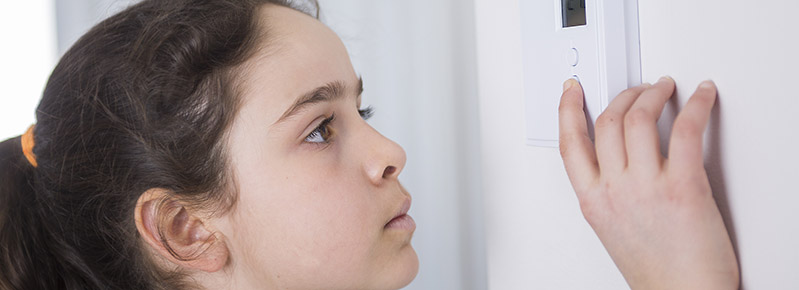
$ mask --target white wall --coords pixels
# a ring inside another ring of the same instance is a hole
[[[0,50],[0,88],[4,89],[0,97],[0,141],[20,135],[35,121],[35,111],[49,76],[61,55],[82,35],[96,23],[138,0],[27,0],[25,1],[7,1],[0,5],[0,36],[3,40]]]
[[[0,36],[3,40],[0,46],[0,87],[2,91],[0,95],[0,141],[20,135],[35,121],[35,110],[48,77],[56,61],[56,49],[54,11],[53,3],[48,0],[29,0],[27,1],[4,1],[0,6]]]
[[[794,12],[799,11],[799,2],[792,0],[757,1],[687,0],[674,0],[667,2],[644,0],[640,2],[643,77],[652,81],[660,74],[672,74],[680,85],[678,96],[683,104],[694,86],[707,77],[715,80],[720,88],[718,111],[711,122],[712,129],[708,135],[707,162],[715,192],[727,201],[731,225],[740,259],[744,289],[799,289],[799,188],[796,183],[799,179],[799,113],[799,90],[793,88],[799,78],[799,26]]]
[[[98,22],[135,3],[139,2],[139,0],[49,0],[55,3],[56,9],[56,17],[58,28],[58,47],[59,57],[71,47],[73,43]]]
[[[706,163],[714,190],[729,225],[742,267],[742,289],[799,289],[799,190],[795,184],[799,177],[799,130],[795,129],[799,121],[799,91],[792,87],[799,75],[796,69],[799,65],[799,25],[795,21],[799,5],[793,0],[758,1],[686,0],[639,0],[643,80],[652,82],[665,73],[675,78],[678,85],[677,101],[671,104],[672,109],[680,107],[700,81],[711,78],[720,86],[719,103],[707,135]],[[486,197],[486,224],[489,289],[625,289],[626,284],[588,225],[584,222],[556,149],[524,146],[525,125],[518,2],[539,0],[476,0],[480,113],[482,134],[483,180]],[[668,126],[662,126],[662,134],[668,133]],[[674,114],[667,111],[664,121]]]

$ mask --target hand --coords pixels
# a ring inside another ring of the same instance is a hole
[[[565,83],[560,105],[560,150],[569,177],[577,195],[583,215],[594,230],[632,289],[739,289],[739,271],[734,251],[726,228],[714,199],[703,163],[703,134],[716,98],[716,86],[710,81],[702,83],[674,121],[667,159],[660,153],[659,136],[656,123],[667,101],[674,94],[675,84],[671,78],[665,77],[653,85],[645,84],[622,92],[597,119],[595,144],[589,139],[583,105],[583,93],[578,81],[569,80]]]

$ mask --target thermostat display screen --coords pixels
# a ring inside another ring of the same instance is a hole
[[[585,0],[561,0],[562,4],[563,26],[565,28],[567,27],[582,26],[586,25],[586,7]]]

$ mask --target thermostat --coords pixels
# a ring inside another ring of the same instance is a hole
[[[627,88],[641,84],[641,76],[637,0],[520,0],[522,35],[527,144],[535,146],[558,147],[558,109],[563,82],[569,78],[577,78],[583,87],[585,95],[585,108],[590,119],[589,130],[593,137],[593,123],[614,97]]]

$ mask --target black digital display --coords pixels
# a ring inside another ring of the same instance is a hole
[[[567,27],[582,26],[586,25],[586,7],[585,0],[561,0],[562,4],[563,26],[565,28]]]

